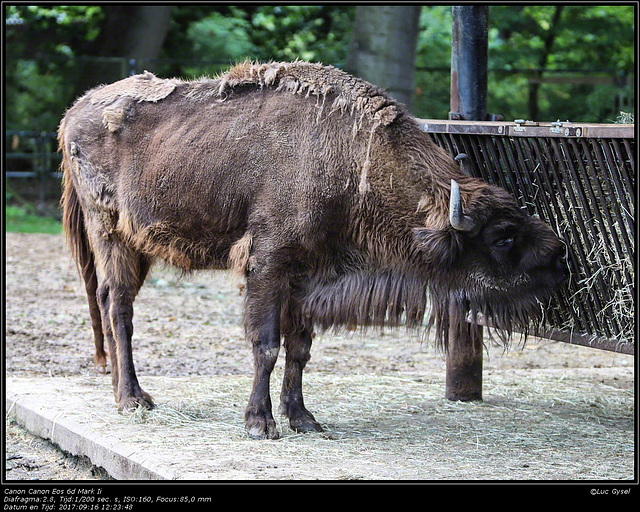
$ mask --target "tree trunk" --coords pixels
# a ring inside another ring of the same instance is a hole
[[[88,55],[106,58],[102,61],[94,59],[78,60],[79,73],[76,83],[76,96],[99,84],[110,83],[128,75],[131,68],[128,62],[134,59],[136,73],[146,70],[153,71],[153,63],[151,59],[156,59],[159,55],[168,30],[173,6],[154,6],[139,5],[129,6],[104,6],[105,18],[101,32],[87,52]]]
[[[557,34],[558,26],[560,21],[564,6],[558,5],[555,9],[550,27],[544,39],[544,48],[538,63],[538,69],[535,73],[535,77],[542,78]],[[529,82],[529,88],[528,104],[529,110],[529,119],[533,121],[538,121],[539,111],[538,102],[539,98],[540,82]]]
[[[364,6],[356,6],[355,22],[349,55],[346,68],[349,72],[385,89],[397,100],[409,108],[414,90],[415,56],[421,6]]]
[[[122,42],[121,53],[126,56],[137,61],[143,61],[144,68],[150,71],[153,71],[153,62],[150,60],[158,58],[163,43],[168,30],[171,17],[172,6],[153,6],[141,5],[134,7],[135,14],[127,32]],[[144,69],[136,69],[137,72],[142,72]]]

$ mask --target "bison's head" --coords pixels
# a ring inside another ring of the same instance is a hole
[[[458,182],[452,180],[449,210],[449,224],[445,229],[437,230],[426,228],[414,229],[414,237],[428,273],[431,286],[433,318],[441,338],[445,334],[450,320],[449,311],[458,311],[462,322],[470,310],[473,316],[480,312],[494,326],[509,333],[513,330],[527,331],[532,321],[540,320],[542,313],[541,305],[566,278],[565,246],[545,223],[523,211],[512,196],[502,189],[473,181],[466,191],[466,202],[463,208]],[[452,302],[458,307],[450,308]]]

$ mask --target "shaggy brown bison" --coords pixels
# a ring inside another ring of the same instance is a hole
[[[287,357],[280,406],[295,431],[317,431],[322,429],[304,405],[301,387],[303,369],[308,360],[314,327],[422,324],[430,297],[430,324],[443,345],[451,322],[467,320],[450,318],[450,303],[459,304],[460,310],[484,313],[500,329],[524,328],[541,314],[540,301],[548,297],[565,275],[561,242],[543,222],[524,213],[506,191],[464,175],[456,163],[426,135],[406,110],[379,88],[332,67],[302,62],[238,65],[220,77],[193,81],[162,80],[147,72],[88,92],[69,109],[58,128],[64,176],[64,228],[86,284],[96,348],[96,363],[106,364],[103,341],[106,337],[116,401],[121,409],[139,405],[152,408],[152,399],[138,384],[132,356],[133,301],[154,261],[160,259],[187,270],[232,268],[246,278],[244,327],[255,357],[255,378],[245,417],[246,430],[254,437],[277,438],[269,390],[270,375],[283,339]]]

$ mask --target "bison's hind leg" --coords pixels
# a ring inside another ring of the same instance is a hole
[[[109,348],[112,378],[116,402],[120,411],[135,409],[139,406],[150,409],[154,407],[153,398],[141,389],[135,371],[132,353],[133,315],[133,301],[143,283],[151,263],[147,258],[111,236],[107,239],[98,236],[93,239],[93,245],[99,270],[101,274],[97,291],[97,302],[100,310],[104,334]]]
[[[106,372],[106,362],[107,354],[104,349],[104,332],[100,310],[98,303],[97,296],[98,283],[95,269],[92,264],[82,269],[88,301],[90,316],[94,337],[94,343],[95,349],[94,362],[96,366],[101,368],[104,374]]]

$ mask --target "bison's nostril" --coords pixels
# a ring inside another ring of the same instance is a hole
[[[565,281],[568,275],[568,269],[566,253],[562,248],[556,252],[552,258],[551,264],[554,269],[557,271],[556,280],[559,284]]]

